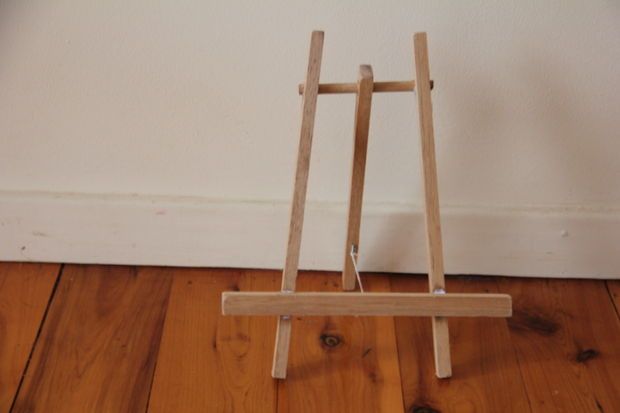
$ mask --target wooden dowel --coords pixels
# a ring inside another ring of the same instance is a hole
[[[373,92],[410,92],[415,90],[415,81],[411,81],[392,81],[374,82],[373,87]],[[357,93],[358,89],[357,83],[323,83],[325,84],[319,84],[318,94],[352,94]],[[303,94],[305,85],[303,83],[298,86],[299,95]],[[431,90],[434,85],[431,79]]]
[[[467,294],[463,293],[443,294],[418,293],[345,293],[309,292],[292,293],[272,292],[223,292],[222,297],[222,314],[227,315],[283,315],[306,316],[430,316],[453,317],[508,317],[512,314],[511,296],[503,294]]]

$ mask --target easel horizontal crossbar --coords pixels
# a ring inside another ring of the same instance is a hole
[[[373,92],[410,92],[415,90],[415,81],[411,81],[394,81],[374,82],[373,87]],[[358,93],[358,83],[324,83],[319,85],[318,94],[341,94]],[[304,83],[298,85],[299,94],[303,94],[304,90]],[[431,81],[431,90],[433,87],[433,81]]]
[[[227,315],[285,315],[308,316],[348,315],[357,316],[427,316],[450,317],[510,317],[512,312],[511,296],[502,294],[467,294],[459,293],[443,294],[421,293],[339,293],[317,292],[284,293],[280,292],[223,292],[222,297],[222,314]]]

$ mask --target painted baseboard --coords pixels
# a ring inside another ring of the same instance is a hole
[[[284,261],[289,208],[288,202],[222,201],[191,197],[141,196],[0,191],[0,260],[219,267],[281,268]],[[443,206],[442,212],[446,273],[561,277],[620,278],[620,209],[551,207],[510,208],[461,207]],[[364,205],[359,265],[363,271],[426,273],[426,253],[423,216],[420,208],[406,205],[372,205]],[[308,203],[300,264],[301,269],[340,270],[344,260],[345,204]]]

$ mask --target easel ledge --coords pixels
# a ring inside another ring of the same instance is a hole
[[[358,293],[353,292],[343,293],[309,292],[292,293],[272,292],[223,292],[222,297],[222,314],[227,315],[328,316],[403,316],[480,317],[508,317],[512,315],[512,304],[510,295],[500,294],[476,294],[450,293],[444,294],[422,293],[382,293],[378,292]]]

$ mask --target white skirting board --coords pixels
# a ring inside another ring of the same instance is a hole
[[[0,260],[214,267],[282,268],[285,254],[289,209],[288,201],[269,202],[216,200],[193,197],[144,196],[0,191]],[[585,207],[532,207],[526,208],[441,206],[446,273],[529,276],[597,278],[620,278],[620,209]],[[423,216],[420,207],[394,204],[364,204],[359,262],[362,271],[426,273],[426,253]],[[340,270],[343,264],[346,221],[344,204],[309,203],[306,210],[300,268],[316,270]]]

